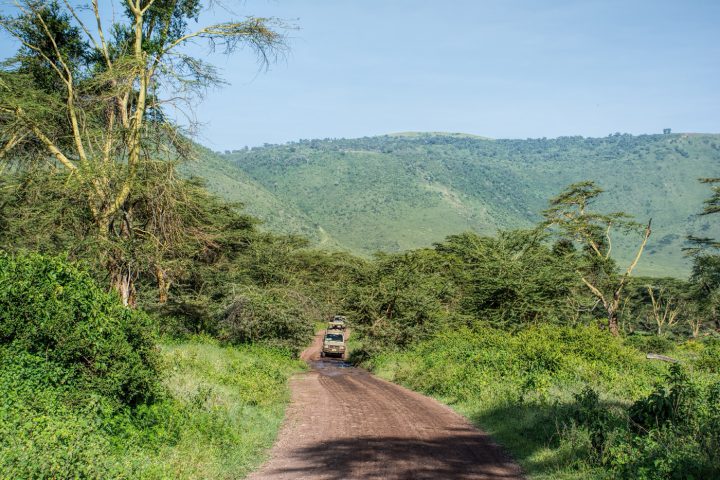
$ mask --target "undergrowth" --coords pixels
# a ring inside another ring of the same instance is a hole
[[[108,397],[74,389],[65,368],[38,355],[7,347],[0,348],[0,478],[101,478],[154,479],[187,478],[206,479],[243,477],[261,462],[263,453],[272,443],[281,422],[288,397],[286,379],[302,366],[284,352],[263,347],[221,347],[205,337],[182,343],[163,343],[161,351],[161,375],[164,379],[164,395],[153,403],[127,407]]]
[[[720,443],[720,378],[713,373],[715,344],[711,342],[677,349],[684,366],[674,366],[646,360],[640,351],[593,327],[562,327],[546,325],[526,328],[515,333],[489,328],[463,329],[444,332],[402,351],[387,351],[365,361],[366,365],[381,376],[437,398],[473,420],[509,450],[533,479],[633,478],[637,479],[712,478],[720,473],[716,452]]]

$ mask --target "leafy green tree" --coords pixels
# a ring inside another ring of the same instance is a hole
[[[699,214],[703,216],[715,214],[720,212],[720,178],[701,178],[700,182],[711,186],[712,193],[711,197],[706,200],[703,211]],[[695,255],[701,254],[706,251],[710,251],[720,249],[720,240],[707,237],[699,237],[691,235],[687,238],[691,245],[687,250],[690,254]]]
[[[542,241],[544,236],[535,231],[499,232],[498,237],[481,237],[472,233],[449,236],[446,241],[436,245],[437,251],[441,253],[450,266],[447,270],[447,274],[459,288],[461,292],[458,306],[461,311],[500,326],[514,326],[545,322],[563,323],[570,319],[578,320],[579,304],[583,303],[579,294],[580,286],[573,269],[577,261],[570,252],[558,253],[547,247]]]
[[[0,26],[21,44],[21,48],[0,71],[0,156],[22,165],[44,163],[48,176],[62,170],[73,181],[73,195],[79,194],[93,224],[92,236],[104,256],[111,283],[127,304],[132,302],[134,283],[133,259],[124,248],[133,245],[134,235],[140,232],[134,222],[131,205],[140,193],[141,175],[153,172],[152,163],[171,160],[188,153],[188,146],[177,125],[163,112],[170,101],[186,107],[209,86],[218,84],[220,80],[212,66],[182,51],[190,41],[205,40],[213,48],[222,48],[227,54],[242,46],[248,46],[256,52],[262,64],[267,65],[285,45],[280,23],[274,19],[252,17],[190,29],[190,21],[199,21],[202,4],[199,0],[124,0],[100,7],[97,0],[92,0],[88,6],[94,20],[90,26],[84,19],[85,4],[23,0],[15,3],[18,14],[0,18]],[[103,15],[116,4],[123,14],[110,21]],[[166,179],[158,175],[145,181],[160,183]]]
[[[455,302],[455,286],[445,274],[447,263],[437,252],[431,249],[422,249],[399,254],[378,254],[369,267],[348,291],[345,307],[362,335],[371,340],[365,345],[368,350],[387,348],[400,348],[427,337],[449,323],[450,306]]]
[[[693,267],[690,279],[691,293],[693,298],[698,306],[699,310],[698,314],[710,321],[716,330],[720,330],[720,255],[707,255],[699,255],[694,258]],[[693,329],[694,336],[698,336],[701,326],[698,322],[702,321],[697,318],[695,325],[691,325]]]
[[[619,314],[625,285],[641,257],[651,233],[651,220],[644,229],[639,246],[633,259],[622,274],[618,274],[615,262],[611,256],[613,246],[611,233],[613,228],[626,232],[641,230],[641,225],[631,221],[628,215],[622,212],[603,214],[589,209],[603,190],[590,181],[585,181],[570,185],[555,198],[551,199],[549,208],[543,212],[545,219],[544,228],[555,227],[561,237],[583,246],[585,264],[576,271],[580,279],[604,307],[610,332],[617,337],[619,333]]]
[[[202,182],[178,178],[173,164],[166,162],[145,162],[138,176],[136,192],[126,201],[125,209],[127,218],[117,227],[125,230],[124,235],[109,243],[99,244],[94,240],[92,219],[80,198],[81,184],[61,173],[50,174],[34,169],[0,178],[0,218],[4,219],[0,233],[0,245],[9,250],[29,249],[51,254],[66,251],[72,259],[81,260],[93,268],[97,279],[104,282],[108,278],[107,259],[122,259],[124,264],[114,266],[113,270],[122,268],[130,282],[125,286],[130,304],[136,301],[135,285],[139,282],[156,295],[155,299],[144,298],[145,307],[155,303],[163,304],[168,301],[171,287],[185,295],[188,287],[208,291],[207,284],[225,281],[228,259],[233,262],[239,253],[246,250],[254,237],[255,220],[239,212],[237,206],[223,202],[208,193]],[[199,281],[207,269],[212,269],[212,280]],[[154,180],[161,176],[166,180],[162,184]]]
[[[718,313],[720,309],[720,256],[717,252],[720,247],[720,240],[708,237],[699,237],[690,235],[688,239],[690,247],[686,249],[693,257],[693,267],[690,279],[694,298],[699,306],[700,313],[714,325],[715,329],[720,330],[720,319]],[[720,178],[704,178],[699,181],[711,186],[712,194],[705,202],[703,210],[700,215],[712,215],[720,212]],[[699,331],[700,327],[698,319],[693,327],[694,332]]]

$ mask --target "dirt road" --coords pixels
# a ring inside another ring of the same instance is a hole
[[[304,352],[302,358],[309,362],[313,370],[291,380],[292,398],[284,425],[268,462],[249,478],[253,480],[280,479],[321,479],[325,480],[360,479],[522,479],[521,471],[487,436],[470,425],[465,419],[434,400],[382,380],[361,369],[353,368],[341,361],[320,359],[319,354],[322,337],[318,336],[311,347]]]

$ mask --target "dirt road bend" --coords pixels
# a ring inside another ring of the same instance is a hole
[[[319,355],[322,336],[318,336],[302,356],[312,367],[311,371],[291,379],[292,399],[283,428],[267,462],[261,469],[250,476],[250,480],[301,479],[343,480],[348,479],[523,479],[521,471],[487,436],[475,428],[465,419],[434,400],[380,379],[361,369],[350,367],[342,361],[321,359]]]

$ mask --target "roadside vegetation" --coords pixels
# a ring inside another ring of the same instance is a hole
[[[552,479],[617,478],[638,479],[715,478],[720,472],[717,453],[720,442],[720,342],[716,300],[718,291],[717,242],[710,238],[691,238],[688,247],[693,259],[693,273],[688,281],[630,276],[635,264],[615,261],[610,250],[617,229],[633,233],[639,258],[651,234],[650,227],[632,222],[622,214],[597,212],[594,200],[602,193],[593,183],[585,182],[568,187],[550,202],[545,221],[532,231],[502,232],[495,238],[469,234],[454,236],[428,249],[378,257],[348,297],[347,308],[353,312],[358,336],[353,358],[383,377],[435,397],[462,412],[495,437],[517,458],[531,477]],[[718,190],[716,186],[702,215],[717,213]],[[647,353],[664,356],[665,362],[646,358]]]
[[[115,294],[102,291],[89,275],[61,259],[34,254],[4,255],[0,259],[0,436],[0,477],[8,478],[227,478],[245,474],[262,461],[264,451],[271,445],[281,421],[288,398],[287,377],[303,368],[288,350],[261,346],[222,346],[209,337],[190,337],[182,340],[158,339],[153,321],[144,312],[125,308]]]

